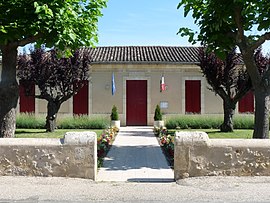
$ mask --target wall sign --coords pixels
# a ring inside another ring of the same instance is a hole
[[[168,101],[161,101],[160,104],[160,108],[163,109],[168,109]]]

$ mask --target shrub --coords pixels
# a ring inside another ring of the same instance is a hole
[[[108,118],[100,116],[92,116],[82,115],[84,116],[79,116],[60,118],[58,121],[58,125],[57,127],[61,129],[104,129],[108,128],[110,122]]]
[[[113,120],[119,120],[119,117],[117,108],[114,104],[113,106],[110,117],[112,121]]]
[[[188,128],[195,129],[219,129],[221,124],[223,123],[223,115],[181,115],[173,117],[167,119],[166,122],[166,127],[169,129],[177,129],[175,128],[184,129],[190,129]],[[254,117],[253,115],[235,115],[233,120],[234,124],[234,129],[253,129]]]
[[[45,126],[45,115],[40,115],[36,116],[35,114],[29,113],[18,113],[16,117],[16,126],[17,128],[38,129],[43,129]]]
[[[237,115],[234,119],[234,128],[237,129],[254,129],[254,115],[250,115],[246,114],[247,115],[242,114],[244,115]]]
[[[162,119],[162,115],[161,110],[159,105],[157,105],[155,109],[154,120],[157,121],[161,121]]]
[[[57,123],[57,128],[62,129],[106,129],[110,125],[110,121],[108,117],[102,116],[71,116],[69,117],[62,117],[58,118]],[[21,114],[17,114],[16,121],[16,126],[17,128],[36,129],[45,129],[45,124],[46,120],[45,115],[37,115],[25,113],[19,113]]]

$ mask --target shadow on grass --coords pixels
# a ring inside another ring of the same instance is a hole
[[[15,134],[27,134],[25,133],[29,134],[33,134],[46,133],[46,132],[45,128],[44,131],[40,131],[40,129],[36,131],[30,130],[32,131],[28,130],[30,131],[24,130],[17,130],[16,129]]]
[[[209,134],[222,133],[224,133],[219,130],[216,131],[205,131],[205,133]]]

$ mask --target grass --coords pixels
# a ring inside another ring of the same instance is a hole
[[[220,132],[219,130],[215,129],[216,130],[207,129],[203,132],[206,132],[208,134],[209,138],[213,138],[230,139],[251,139],[253,135],[253,130],[249,129],[237,129],[233,131],[235,132],[227,132],[229,133]]]
[[[202,131],[207,133],[209,137],[209,138],[216,139],[251,139],[253,134],[253,130],[249,129],[235,129],[234,132],[227,132],[229,133],[220,132],[220,130],[218,129],[191,129],[171,130],[172,129],[168,130],[168,133],[172,135],[177,131]]]
[[[104,130],[100,129],[56,129],[55,132],[51,133],[46,132],[45,129],[30,129],[18,128],[20,129],[16,129],[15,136],[18,138],[63,138],[65,133],[68,132],[92,131],[96,132],[97,135],[100,136]],[[238,139],[250,139],[252,138],[253,130],[247,129],[235,129],[234,132],[224,133],[219,131],[219,129],[189,129],[173,130],[171,129],[167,131],[172,135],[177,131],[202,131],[207,133],[210,139],[211,138],[218,138],[222,139],[225,138],[229,139],[233,138]]]
[[[44,129],[16,129],[15,136],[17,138],[63,138],[65,133],[68,132],[73,132],[88,131],[92,131],[96,132],[97,136],[100,136],[103,131],[104,130],[98,129],[93,129],[95,130],[89,129],[58,129],[51,133],[45,131],[47,130]]]

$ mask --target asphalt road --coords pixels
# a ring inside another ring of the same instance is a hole
[[[6,177],[0,177],[0,202],[39,203],[46,203],[50,202],[55,203],[68,203],[75,202],[79,203],[98,202],[270,202],[270,177],[210,177],[190,178],[182,180],[177,183],[173,182],[162,183],[158,182],[95,182],[90,180],[84,179],[36,177]]]

